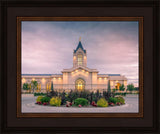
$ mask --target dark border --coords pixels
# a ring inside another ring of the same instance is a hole
[[[143,17],[23,17],[17,16],[17,117],[143,117]],[[24,21],[138,21],[139,25],[139,112],[137,113],[21,113],[21,22]]]
[[[134,133],[138,132],[142,133],[149,132],[158,133],[160,132],[159,127],[159,105],[160,97],[159,99],[160,94],[159,89],[159,74],[160,76],[159,67],[159,55],[158,53],[160,49],[159,48],[159,1],[157,0],[153,0],[145,1],[141,0],[137,1],[132,0],[128,1],[103,1],[99,0],[99,2],[92,2],[88,1],[82,2],[84,1],[73,3],[75,2],[71,1],[67,3],[63,1],[59,0],[59,2],[57,2],[53,0],[51,2],[45,1],[19,1],[10,2],[7,0],[0,3],[1,5],[1,37],[1,60],[1,91],[0,89],[1,97],[1,133],[12,132],[14,133],[19,132],[36,132],[40,133],[47,132],[55,133],[57,132],[61,132],[65,133],[69,131],[72,132],[82,132],[91,133],[96,132],[94,133],[105,132],[113,132]],[[154,20],[153,26],[154,34],[153,32],[154,37],[153,41],[154,45],[154,57],[153,61],[154,67],[154,79],[153,77],[154,85],[154,89],[156,90],[153,90],[154,96],[153,110],[154,114],[153,127],[146,128],[146,127],[141,128],[137,127],[117,128],[85,128],[64,128],[66,127],[60,128],[35,128],[18,127],[8,128],[7,125],[6,103],[7,101],[6,97],[7,91],[2,89],[7,89],[7,62],[6,64],[7,56],[7,45],[6,47],[7,39],[7,24],[6,26],[7,20],[7,7],[28,7],[26,6],[33,7],[37,6],[40,7],[45,7],[43,6],[51,7],[58,6],[56,7],[63,6],[85,6],[110,7],[114,6],[119,7],[152,7],[153,9],[153,17],[154,15],[153,22]]]

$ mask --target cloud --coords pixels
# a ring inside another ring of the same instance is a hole
[[[88,67],[98,69],[100,73],[119,73],[124,75],[128,78],[128,82],[132,82],[138,85],[138,22],[38,22],[34,21],[30,22],[28,21],[26,22],[22,22],[22,73],[32,73],[45,74],[49,73],[53,74],[56,73],[60,73],[63,69],[72,67],[73,55],[73,49],[77,49],[76,48],[78,44],[78,40],[81,35],[82,38],[82,43],[83,47],[87,50],[87,63]]]

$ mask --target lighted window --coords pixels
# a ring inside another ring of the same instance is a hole
[[[25,77],[24,79],[23,77],[22,82],[26,82]]]
[[[124,81],[124,85],[127,86],[127,81]]]
[[[80,53],[78,56],[78,65],[82,65],[83,60],[82,57],[83,57]]]
[[[41,84],[40,82],[37,86],[37,90],[35,91],[40,92],[41,92]]]
[[[73,58],[75,61],[76,57],[76,56],[74,56]]]
[[[38,84],[39,91],[41,91],[41,83]]]
[[[113,86],[113,81],[110,81],[110,85]]]
[[[51,89],[51,83],[47,83],[46,87],[47,91],[49,91],[50,93]]]
[[[42,82],[44,83],[45,82],[45,78],[42,78]]]

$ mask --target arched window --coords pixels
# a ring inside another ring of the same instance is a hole
[[[41,92],[41,83],[38,83],[37,88],[37,92]]]
[[[81,65],[82,65],[83,59],[82,57],[84,56],[82,54],[78,54],[78,66]]]
[[[81,91],[83,91],[85,88],[85,81],[84,80],[80,78],[81,79],[77,79],[75,83],[76,89],[76,90]]]
[[[47,83],[46,88],[47,92],[50,92],[51,90],[51,83]]]

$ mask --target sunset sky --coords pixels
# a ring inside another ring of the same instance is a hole
[[[128,80],[128,83],[132,83],[136,86],[138,86],[138,21],[120,21],[102,21],[93,21],[87,21],[83,22],[77,21],[66,21],[61,22],[45,21],[23,21],[22,24],[22,74],[60,74],[63,69],[67,69],[73,67],[73,49],[76,49],[79,41],[80,36],[83,47],[87,50],[87,67],[99,70],[99,74],[121,74],[126,76]]]

